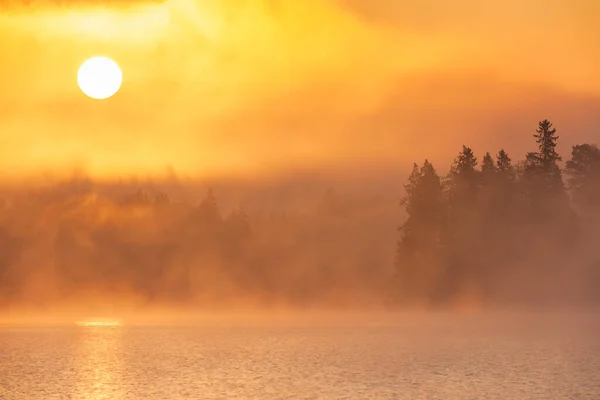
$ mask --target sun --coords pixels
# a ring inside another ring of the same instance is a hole
[[[78,84],[83,93],[91,98],[100,100],[109,98],[119,91],[122,83],[122,73],[120,68],[116,62],[109,58],[105,57],[94,57],[83,62],[79,69],[77,77]]]

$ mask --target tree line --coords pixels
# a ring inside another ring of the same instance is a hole
[[[406,194],[401,203],[408,217],[399,228],[400,236],[396,246],[395,270],[392,300],[399,303],[451,304],[455,302],[468,304],[537,302],[550,303],[562,301],[584,303],[599,300],[595,293],[600,287],[600,254],[595,248],[600,238],[600,149],[594,144],[573,145],[570,158],[561,169],[562,159],[557,150],[559,136],[549,120],[540,121],[534,135],[536,150],[526,154],[523,161],[515,164],[504,149],[493,156],[488,152],[479,161],[470,147],[463,146],[446,176],[441,176],[427,159],[420,165],[415,164],[405,186]]]
[[[440,175],[428,159],[412,168],[399,209],[393,193],[388,198],[365,193],[362,198],[341,195],[331,188],[318,202],[302,204],[303,211],[262,211],[237,207],[225,212],[215,191],[208,189],[200,200],[182,202],[159,190],[127,187],[121,192],[105,192],[90,183],[50,187],[29,192],[5,193],[0,204],[0,309],[19,304],[42,306],[54,303],[79,303],[95,297],[107,300],[127,298],[143,304],[161,303],[207,305],[374,305],[386,302],[392,306],[424,305],[428,306],[570,302],[587,303],[600,301],[600,258],[597,246],[600,235],[600,149],[594,144],[575,145],[564,165],[558,150],[558,135],[549,120],[541,121],[534,136],[536,148],[516,164],[504,149],[478,159],[471,148],[464,145],[445,176]],[[263,210],[272,208],[273,202],[265,196]],[[395,232],[403,208],[405,213],[399,232]]]
[[[107,193],[85,184],[65,188],[56,186],[6,197],[0,209],[0,308],[23,304],[41,306],[56,303],[79,303],[95,296],[106,300],[127,298],[144,305],[153,303],[211,305],[284,305],[305,306],[313,304],[346,305],[352,303],[374,302],[389,276],[374,269],[374,265],[390,267],[389,242],[372,243],[368,235],[382,236],[390,222],[377,204],[372,205],[351,201],[333,190],[328,190],[320,200],[306,205],[304,212],[259,212],[237,207],[224,212],[214,191],[209,188],[199,201],[177,200],[158,190],[127,188],[123,191]]]

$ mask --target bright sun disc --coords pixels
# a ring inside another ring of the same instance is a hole
[[[106,99],[114,95],[120,89],[122,82],[122,73],[116,62],[106,57],[94,57],[87,60],[80,66],[77,78],[79,86],[83,93],[94,99]]]

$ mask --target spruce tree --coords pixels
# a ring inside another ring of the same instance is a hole
[[[441,180],[430,161],[426,160],[421,167],[415,164],[405,187],[406,193],[401,202],[405,209],[407,216],[405,223],[399,228],[400,238],[397,244],[395,266],[395,278],[399,297],[406,300],[421,296],[429,297],[435,289],[435,280],[439,275],[441,247],[441,238],[445,221],[445,204]]]
[[[513,180],[515,177],[515,169],[512,164],[512,160],[503,148],[498,153],[496,157],[496,168],[499,173]]]
[[[468,179],[475,175],[475,172],[477,164],[477,158],[474,154],[471,148],[463,145],[461,151],[457,157],[454,162],[451,170],[451,174],[455,176],[459,176]]]
[[[481,170],[482,174],[482,182],[483,186],[488,186],[493,184],[497,170],[497,168],[492,157],[488,151],[484,156],[482,160]]]
[[[525,170],[525,176],[529,181],[535,185],[537,190],[542,192],[542,196],[555,195],[560,195],[564,190],[564,185],[562,180],[561,171],[558,163],[561,159],[560,155],[556,152],[556,147],[559,136],[556,135],[556,131],[551,122],[547,120],[542,120],[539,124],[534,137],[538,146],[538,152],[529,152],[526,157]]]
[[[478,246],[480,217],[478,207],[478,201],[480,194],[481,171],[477,171],[477,158],[470,147],[464,146],[453,163],[446,182],[448,201],[448,220],[444,236],[445,252],[445,260],[447,273],[444,286],[445,296],[463,295],[464,285],[471,287],[477,284],[480,260],[471,251]]]
[[[545,273],[550,274],[558,268],[560,264],[557,260],[566,255],[570,246],[574,246],[577,242],[579,223],[571,207],[570,200],[565,188],[562,178],[562,172],[559,165],[561,158],[556,148],[558,137],[555,129],[550,121],[544,120],[539,123],[534,137],[538,147],[537,151],[528,153],[525,162],[522,177],[519,181],[519,192],[521,200],[520,230],[521,242],[529,244],[521,248],[522,254],[536,253],[533,263],[543,269]]]
[[[487,152],[483,158],[482,163],[482,171],[484,174],[489,173],[493,173],[497,171],[497,169],[493,159],[489,152]]]
[[[504,149],[501,149],[496,156],[496,172],[494,181],[495,191],[495,200],[494,205],[495,211],[501,212],[502,215],[506,217],[510,211],[516,211],[517,204],[516,179],[516,169],[512,164],[512,160]]]
[[[477,158],[474,154],[471,148],[463,145],[462,150],[452,164],[450,172],[447,177],[445,183],[450,208],[451,218],[460,218],[460,214],[471,207],[476,201],[477,191],[479,187],[480,178],[479,171],[477,171]]]
[[[582,205],[587,206],[600,206],[600,148],[593,144],[582,144],[573,146],[571,158],[566,164],[565,173],[569,176],[568,185],[576,201]]]
[[[539,147],[539,153],[532,153],[535,158],[545,167],[552,170],[555,164],[556,166],[557,161],[561,161],[561,158],[556,151],[556,144],[558,137],[556,135],[556,131],[551,122],[547,120],[540,121],[534,137]]]

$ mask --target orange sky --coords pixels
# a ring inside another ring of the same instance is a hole
[[[82,169],[95,176],[163,174],[169,167],[181,174],[199,175],[270,172],[306,166],[404,164],[427,157],[446,162],[466,143],[479,152],[506,147],[517,158],[531,146],[531,134],[538,120],[552,118],[564,141],[563,154],[571,144],[600,137],[600,26],[593,18],[600,14],[600,2],[593,0],[420,1],[388,0],[171,0],[161,3],[142,3],[126,8],[111,2],[95,2],[94,9],[83,3],[57,6],[40,0],[27,9],[16,2],[0,14],[0,168],[7,177]],[[88,100],[77,88],[76,75],[80,62],[93,55],[108,55],[121,65],[125,79],[120,93],[107,101]]]

